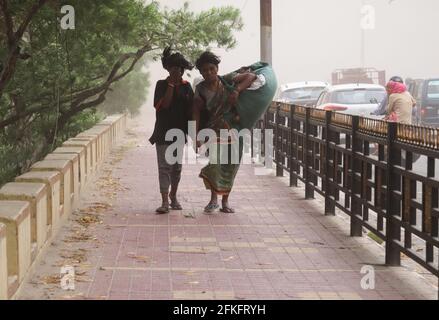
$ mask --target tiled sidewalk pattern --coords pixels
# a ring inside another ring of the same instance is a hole
[[[95,184],[83,200],[83,210],[72,217],[47,252],[31,278],[21,291],[20,299],[424,299],[437,299],[437,289],[413,271],[404,267],[392,268],[383,265],[384,259],[383,248],[368,238],[349,238],[348,224],[339,217],[324,217],[319,201],[303,199],[304,191],[300,188],[288,188],[282,179],[271,176],[255,176],[251,165],[241,166],[231,198],[236,214],[217,213],[210,215],[203,214],[202,210],[210,197],[198,176],[201,165],[185,165],[180,190],[180,201],[184,207],[184,211],[174,211],[167,215],[157,215],[153,212],[159,203],[157,167],[154,148],[147,141],[151,128],[138,120],[132,122],[131,130],[122,143],[107,162]],[[57,276],[61,265],[72,264],[76,266],[75,292],[61,290]],[[373,265],[376,273],[376,290],[363,290],[360,285],[363,275],[360,271],[364,265]]]

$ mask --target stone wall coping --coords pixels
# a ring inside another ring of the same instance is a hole
[[[31,168],[31,169],[40,170],[50,170],[48,171],[58,170],[64,173],[71,169],[72,164],[71,161],[67,160],[43,160],[34,164]]]
[[[52,153],[53,154],[77,154],[81,155],[84,154],[86,149],[85,148],[81,146],[77,147],[73,146],[63,146],[55,149]],[[87,147],[89,145],[88,143]]]
[[[0,201],[0,222],[6,223],[11,220],[16,221],[17,224],[21,223],[26,217],[30,215],[30,207],[29,202],[23,201]]]
[[[75,163],[79,161],[79,155],[75,153],[50,153],[52,154],[48,154],[45,158],[45,160],[69,160]]]
[[[35,197],[38,201],[45,194],[46,190],[46,184],[42,183],[24,182],[11,182],[4,185],[0,190],[0,198],[3,198],[4,200],[18,200],[20,201],[33,200]],[[14,199],[5,199],[4,197],[14,196]]]
[[[47,183],[52,186],[56,183],[61,180],[61,175],[59,172],[55,171],[31,171],[19,176],[14,180],[17,182],[30,182],[43,183]]]

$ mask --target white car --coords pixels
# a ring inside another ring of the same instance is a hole
[[[318,100],[316,106],[317,109],[326,110],[367,117],[374,117],[370,114],[375,110],[385,97],[387,93],[385,88],[383,86],[374,84],[363,84],[348,84],[329,86],[323,91]]]
[[[285,84],[280,86],[277,101],[290,103],[303,106],[314,106],[316,103],[318,98],[323,91],[328,85],[328,83],[320,81],[307,81],[303,82],[298,82]]]

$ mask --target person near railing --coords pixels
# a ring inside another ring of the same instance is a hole
[[[388,95],[386,95],[375,110],[370,114],[380,116],[385,116],[387,113],[388,99]],[[391,77],[389,81],[392,81],[400,83],[404,83],[403,79],[402,78],[398,76]]]
[[[375,110],[370,114],[372,115],[381,116],[385,116],[387,113],[387,109],[389,101],[389,97],[387,94]],[[416,106],[412,108],[412,124],[414,119],[416,124],[418,121],[418,117],[417,113]],[[392,81],[404,84],[404,80],[399,76],[394,76],[388,81]],[[408,90],[407,93],[411,95]]]
[[[212,151],[217,161],[210,161],[208,165],[202,169],[200,175],[207,189],[211,191],[211,200],[204,209],[205,213],[211,213],[218,209],[218,196],[222,195],[222,207],[220,211],[226,213],[232,213],[236,211],[229,206],[229,197],[239,168],[243,150],[243,137],[232,133],[245,129],[252,129],[260,117],[268,108],[277,88],[277,81],[271,68],[267,63],[258,62],[247,67],[243,67],[236,71],[223,76],[218,76],[220,58],[211,52],[205,51],[196,62],[196,66],[205,80],[196,86],[195,90],[193,110],[193,118],[196,123],[197,135],[200,129],[200,114],[207,109],[208,119],[205,127],[214,131],[216,135],[215,141],[210,143],[209,152],[212,160]],[[225,129],[230,133],[228,137],[224,139],[220,133]],[[234,162],[233,153],[238,154],[239,160]],[[199,147],[201,142],[196,142]]]
[[[384,119],[388,121],[392,121],[407,124],[412,124],[412,117],[413,109],[416,105],[416,101],[407,90],[407,88],[405,84],[391,80],[387,83],[386,88],[388,95],[388,105],[386,109],[386,115]]]
[[[184,69],[190,70],[194,68],[185,58],[182,54],[178,53],[171,54],[170,47],[164,50],[162,61],[163,67],[170,73],[166,80],[159,80],[156,85],[154,97],[154,106],[156,110],[156,121],[153,133],[149,141],[156,146],[159,175],[160,192],[162,197],[162,204],[155,212],[162,214],[169,213],[170,209],[177,210],[183,210],[177,198],[177,192],[179,183],[181,178],[182,164],[182,159],[178,159],[177,163],[171,164],[166,160],[166,150],[174,141],[166,141],[166,134],[169,130],[178,129],[187,134],[187,124],[191,117],[193,94],[193,90],[189,82],[183,80]],[[182,153],[177,151],[177,157],[182,157]],[[171,201],[170,205],[168,197]]]

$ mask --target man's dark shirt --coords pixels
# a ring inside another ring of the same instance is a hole
[[[166,110],[162,106],[163,100],[168,87],[168,83],[167,80],[159,80],[156,85],[154,97],[154,106],[156,110],[156,121],[153,134],[149,140],[152,144],[167,145],[172,144],[172,141],[165,141],[165,137],[168,130],[175,129],[180,129],[187,135],[188,123],[191,120],[192,104],[194,94],[191,85],[186,81],[182,81],[181,85],[177,85],[173,88],[174,94],[170,106]]]

